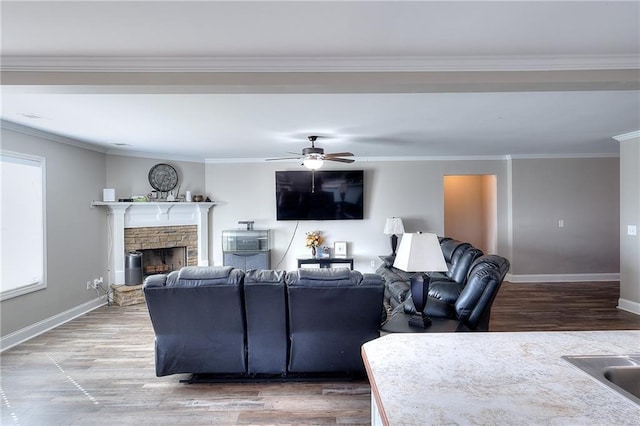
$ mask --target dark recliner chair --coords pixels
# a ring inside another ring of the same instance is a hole
[[[249,375],[264,374],[279,374],[284,376],[287,371],[287,354],[288,344],[285,285],[285,271],[277,270],[250,270],[245,273],[244,287],[246,312],[247,333],[248,371]]]
[[[429,273],[430,281],[428,295],[439,300],[451,305],[455,304],[466,283],[471,267],[476,259],[483,255],[482,250],[474,247],[469,243],[465,243],[452,239],[447,239],[441,242],[441,246],[448,269],[446,272],[437,272]],[[415,307],[409,294],[404,304],[404,310],[408,313],[415,314]]]
[[[491,308],[510,266],[509,260],[497,255],[484,255],[477,259],[473,264],[467,277],[466,284],[453,304],[444,301],[429,295],[425,311],[426,315],[438,318],[451,318],[459,321],[459,331],[488,331]]]
[[[400,307],[394,310],[387,324],[383,324],[382,332],[437,332],[460,331],[488,331],[491,308],[510,265],[508,260],[498,255],[486,255],[480,257],[473,263],[464,287],[453,304],[429,295],[424,313],[433,319],[434,325],[423,330],[416,330],[407,325],[407,321],[411,313]]]
[[[438,237],[443,254],[448,270],[444,272],[430,272],[431,281],[429,293],[432,297],[436,297],[449,303],[454,303],[457,297],[464,286],[471,264],[484,253],[479,249],[475,248],[471,244],[447,237]],[[411,299],[409,279],[413,273],[405,272],[393,267],[394,256],[384,257],[384,262],[375,272],[382,276],[385,283],[385,298],[388,302],[392,310],[398,309],[401,304],[406,312],[415,313],[415,307]]]
[[[487,255],[480,258],[473,264],[465,287],[458,298],[455,304],[456,317],[461,324],[469,330],[476,331],[488,331],[491,311],[491,308],[510,266],[509,260],[497,255]]]
[[[185,267],[178,271],[151,276],[146,279],[143,289],[155,334],[156,376],[162,376],[180,373],[245,373],[247,364],[245,346],[246,336],[243,287],[243,271],[229,267]]]
[[[290,347],[288,371],[296,373],[307,372],[336,372],[357,374],[365,371],[361,355],[361,345],[378,337],[383,301],[384,285],[380,276],[373,274],[364,274],[344,268],[302,269],[288,273],[286,278],[288,295]]]

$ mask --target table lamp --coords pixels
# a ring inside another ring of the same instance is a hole
[[[392,256],[396,256],[397,241],[398,239],[397,234],[404,234],[404,228],[403,223],[401,218],[395,217],[390,217],[392,218],[387,218],[385,223],[384,232],[387,235],[391,235],[391,240]]]
[[[409,320],[409,325],[417,327],[426,328],[431,322],[430,318],[423,313],[426,306],[430,279],[424,272],[447,271],[448,269],[440,245],[437,235],[428,233],[407,233],[403,235],[394,263],[394,267],[407,272],[416,272],[410,277],[411,291],[411,295],[417,312]]]

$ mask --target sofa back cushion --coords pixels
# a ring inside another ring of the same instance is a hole
[[[481,250],[471,246],[470,246],[463,250],[457,250],[449,270],[447,274],[449,278],[457,283],[464,285],[472,264],[478,258],[484,254]]]
[[[166,283],[163,287],[151,279],[143,288],[155,336],[156,375],[160,376],[182,373],[246,373],[246,334],[243,287],[243,270],[226,270],[227,277],[220,269],[206,267],[198,271],[191,270],[183,274],[182,270],[168,274]]]
[[[244,271],[228,266],[213,266],[209,267],[184,267],[167,275],[166,287],[192,287],[227,284],[238,284],[242,283],[244,276]]]
[[[258,270],[248,270],[245,275],[244,290],[246,311],[248,370],[248,374],[285,374],[287,366],[288,338],[287,329],[287,312],[285,290],[285,271],[279,270]]]
[[[379,336],[379,329],[383,307],[383,298],[384,284],[379,276],[370,273],[364,278],[360,272],[347,270],[347,275],[344,271],[300,273],[296,271],[287,275],[287,288],[289,312],[289,333],[290,339],[289,372],[364,372],[364,366],[360,352],[362,344]],[[334,279],[319,279],[326,273],[325,278],[335,274]]]
[[[451,264],[453,260],[454,255],[458,249],[462,249],[462,251],[470,246],[470,244],[458,240],[452,239],[446,239],[441,242],[440,246],[446,263]]]
[[[488,327],[491,308],[506,274],[509,268],[509,264],[508,260],[496,255],[483,256],[476,260],[473,265],[465,286],[461,292],[455,304],[455,309],[458,320],[471,330],[482,330],[487,331]]]
[[[363,277],[359,271],[350,270],[349,268],[302,268],[295,271],[292,271],[287,274],[286,281],[288,286],[326,286],[330,287],[343,286],[351,286],[361,284]]]

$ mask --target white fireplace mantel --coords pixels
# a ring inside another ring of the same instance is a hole
[[[111,284],[125,284],[125,256],[124,233],[125,228],[197,225],[198,266],[209,266],[208,245],[208,212],[217,202],[201,202],[197,203],[185,202],[105,202],[93,201],[91,207],[101,206],[106,208],[110,223],[109,229],[111,244],[109,279]]]

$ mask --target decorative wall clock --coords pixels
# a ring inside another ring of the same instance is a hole
[[[153,166],[149,171],[148,178],[150,184],[156,191],[167,192],[173,190],[177,186],[178,180],[178,175],[174,167],[168,164],[160,163]]]

